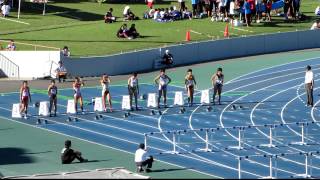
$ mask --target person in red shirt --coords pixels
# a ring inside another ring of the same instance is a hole
[[[256,19],[256,9],[255,0],[248,0],[249,4],[250,4],[251,16],[251,21],[253,21],[253,16],[255,21]]]
[[[267,20],[269,22],[271,22],[271,16],[272,2],[271,0],[267,0],[266,4],[265,2],[266,6],[266,10]]]

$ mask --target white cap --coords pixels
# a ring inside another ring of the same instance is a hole
[[[168,48],[165,52],[165,53],[169,53],[169,52]]]

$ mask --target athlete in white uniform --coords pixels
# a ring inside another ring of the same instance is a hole
[[[137,111],[138,109],[138,99],[139,89],[139,85],[137,75],[137,73],[133,73],[133,74],[128,80],[128,90],[130,98],[130,104],[131,110],[133,110],[132,103],[132,99],[134,95],[135,101],[135,106]]]
[[[155,83],[159,86],[158,89],[158,108],[160,108],[160,100],[163,93],[164,101],[164,105],[166,109],[167,107],[167,85],[171,82],[171,78],[166,75],[165,73],[165,69],[161,69],[160,71],[160,75],[157,76],[154,80]]]
[[[28,84],[28,82],[27,81],[23,81],[23,83],[20,89],[20,114],[24,113],[24,118],[27,119],[28,104],[29,100],[31,104],[31,97],[30,90]]]
[[[80,82],[80,78],[76,77],[75,80],[74,84],[73,82],[74,98],[75,110],[77,113],[77,104],[79,99],[80,107],[83,114],[83,99],[81,93],[81,86],[84,86],[84,84],[81,80]]]
[[[190,69],[187,71],[187,75],[185,77],[185,85],[188,95],[188,102],[189,106],[192,106],[193,104],[194,90],[196,85],[196,81],[194,75],[192,73],[192,69]]]
[[[111,81],[108,75],[103,75],[101,80],[100,81],[102,88],[102,99],[104,110],[105,111],[107,111],[106,104],[106,99],[108,100],[109,108],[110,112],[112,112],[112,105],[110,92],[109,87],[109,85]]]

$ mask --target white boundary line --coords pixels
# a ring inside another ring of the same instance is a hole
[[[21,21],[11,19],[0,17],[0,19],[9,21],[18,23],[28,25],[30,25],[30,23],[28,23]]]

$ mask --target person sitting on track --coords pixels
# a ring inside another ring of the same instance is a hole
[[[29,89],[28,83],[27,81],[23,81],[22,86],[20,88],[20,114],[24,113],[24,118],[27,119],[28,107],[28,102],[32,103],[31,102],[31,98],[30,87]]]
[[[139,147],[136,151],[135,154],[135,162],[137,167],[137,171],[138,173],[143,171],[143,167],[146,166],[148,166],[144,170],[146,173],[151,172],[153,171],[149,168],[152,168],[153,161],[153,156],[148,156],[147,154],[147,150],[145,148],[145,144],[141,143],[140,145],[139,143]]]
[[[196,81],[194,75],[192,73],[192,69],[188,69],[187,74],[185,77],[185,85],[188,95],[188,102],[189,106],[192,106],[193,104],[194,90],[196,85]]]
[[[64,83],[67,76],[67,71],[62,62],[63,61],[59,61],[59,65],[57,69],[55,70],[56,74],[56,78],[58,79],[59,83],[61,83],[61,78]]]
[[[104,17],[105,23],[111,23],[116,22],[116,17],[112,15],[113,9],[114,8],[110,8],[108,12],[106,13]]]
[[[224,76],[222,72],[222,68],[218,68],[216,73],[213,75],[211,79],[214,91],[213,98],[213,103],[215,106],[215,98],[218,92],[219,99],[218,97],[218,100],[220,106],[221,104],[221,98],[222,88],[224,81]]]
[[[135,107],[137,111],[138,109],[138,99],[139,89],[139,85],[137,75],[138,75],[137,73],[133,73],[133,74],[128,80],[128,90],[130,98],[130,104],[131,110],[133,110],[132,103],[133,96],[134,96],[135,102]]]
[[[173,55],[169,52],[168,48],[165,52],[165,53],[162,58],[161,64],[163,64],[169,66],[173,64]]]
[[[159,86],[158,89],[158,96],[157,107],[160,108],[160,100],[162,95],[163,95],[164,101],[164,107],[167,108],[167,87],[169,83],[170,85],[171,79],[171,78],[165,74],[165,69],[161,69],[160,71],[160,75],[157,76],[154,80],[155,83]]]
[[[73,82],[74,98],[74,102],[75,108],[74,106],[76,113],[77,111],[77,106],[79,100],[80,102],[80,106],[82,114],[84,114],[83,107],[83,98],[81,92],[81,86],[84,86],[84,84],[80,79],[79,77],[76,77],[74,83]]]
[[[101,80],[100,81],[102,88],[102,99],[104,111],[107,111],[106,103],[106,99],[108,100],[109,108],[110,112],[112,112],[112,105],[110,92],[109,87],[109,85],[111,81],[108,75],[103,75]]]
[[[71,148],[71,142],[70,140],[66,140],[65,143],[65,147],[62,149],[61,154],[61,160],[62,164],[70,164],[76,159],[77,159],[81,162],[88,162],[88,160],[83,158],[81,155],[82,153],[78,151],[76,151],[72,149]]]
[[[51,80],[51,83],[48,88],[48,93],[50,105],[49,103],[49,109],[50,117],[52,117],[51,111],[52,113],[52,109],[54,106],[54,116],[56,116],[57,108],[57,97],[58,89],[56,85],[55,84],[55,80]]]

